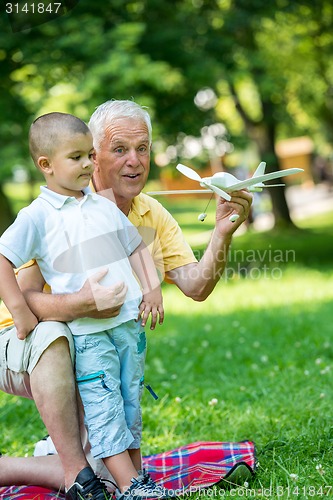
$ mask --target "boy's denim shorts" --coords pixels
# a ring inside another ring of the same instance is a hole
[[[0,390],[7,393],[32,399],[30,383],[30,375],[44,352],[56,340],[61,337],[65,337],[68,341],[72,359],[74,362],[74,347],[71,332],[65,323],[50,321],[46,321],[38,324],[34,330],[23,340],[17,339],[16,329],[14,326],[5,328],[0,331]]]
[[[146,350],[146,338],[144,330],[139,321],[132,320],[109,330],[86,335],[74,335],[76,367],[76,377],[85,412],[85,422],[88,428],[89,439],[91,446],[91,452],[94,458],[104,458],[118,454],[128,449],[136,449],[140,448],[142,430],[142,420],[140,403],[144,384],[144,369]]]

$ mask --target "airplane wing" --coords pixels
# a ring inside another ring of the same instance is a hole
[[[209,183],[209,184],[203,181],[202,180],[201,184],[207,187],[214,192],[219,196],[226,200],[226,201],[230,201],[231,200],[231,196],[225,191],[227,190],[221,189],[222,188],[216,186],[211,183]]]
[[[187,194],[207,194],[212,193],[211,189],[186,190],[182,190],[178,189],[180,190],[175,190],[155,191],[150,191],[145,193],[152,196],[159,195],[175,195],[182,194],[180,195]]]
[[[256,185],[257,184],[265,181],[279,178],[291,175],[298,173],[303,172],[303,169],[295,168],[290,168],[292,169],[287,169],[266,174],[255,176],[243,181],[240,181],[229,186],[227,188],[223,188],[225,191],[230,192],[239,190]]]

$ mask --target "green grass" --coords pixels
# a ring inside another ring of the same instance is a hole
[[[164,325],[149,333],[146,378],[160,397],[155,402],[146,390],[142,403],[144,424],[143,449],[144,454],[159,452],[199,440],[228,441],[253,440],[256,444],[258,463],[257,473],[248,490],[226,492],[223,496],[285,498],[320,498],[321,488],[333,495],[333,410],[332,373],[333,367],[332,313],[333,284],[333,213],[296,223],[299,229],[293,231],[256,233],[250,231],[234,239],[228,271],[211,296],[204,303],[196,303],[185,297],[174,287],[166,284],[163,289],[166,317]],[[2,394],[0,398],[1,451],[13,455],[31,454],[34,443],[46,433],[32,402]],[[202,231],[200,223],[193,228],[193,214],[197,214],[197,209],[190,206],[186,212],[178,212],[189,232]]]
[[[242,279],[234,283],[221,283],[207,302],[194,306],[179,293],[168,289],[164,291],[167,315],[163,330],[150,335],[150,349],[147,361],[146,378],[161,396],[161,402],[153,403],[147,398],[144,404],[145,438],[146,449],[151,452],[197,440],[217,440],[236,441],[250,438],[256,443],[260,465],[254,486],[266,488],[279,485],[286,487],[291,480],[289,474],[298,474],[298,486],[332,484],[332,393],[331,388],[333,347],[331,339],[331,315],[333,270],[322,273],[303,269],[301,273],[297,268],[285,271],[279,281]],[[321,464],[326,473],[322,477],[315,468]],[[208,403],[215,398],[219,401],[213,407]]]

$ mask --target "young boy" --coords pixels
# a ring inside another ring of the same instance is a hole
[[[17,284],[12,266],[17,267],[32,259],[36,259],[45,279],[54,293],[69,293],[78,291],[89,276],[101,269],[108,269],[104,284],[125,283],[127,290],[126,298],[118,316],[108,319],[79,318],[68,323],[74,338],[76,357],[76,375],[83,404],[93,456],[102,459],[119,487],[119,497],[142,498],[161,497],[162,491],[147,474],[137,471],[133,464],[138,462],[137,452],[140,448],[142,422],[140,406],[146,345],[143,327],[151,313],[153,329],[158,318],[161,325],[164,315],[160,285],[153,261],[138,232],[113,202],[89,190],[88,186],[93,173],[93,143],[91,134],[86,124],[72,115],[61,113],[49,113],[38,118],[31,125],[29,138],[30,152],[36,166],[42,173],[46,181],[38,198],[20,212],[15,221],[0,238],[0,296],[12,314],[19,339],[23,340],[36,326],[38,321],[28,306]],[[66,498],[76,498],[77,488],[75,484],[67,490]]]

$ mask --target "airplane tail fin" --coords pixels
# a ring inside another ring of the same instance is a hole
[[[259,176],[264,175],[265,173],[266,163],[264,162],[260,162],[260,163],[253,175],[253,178]]]

